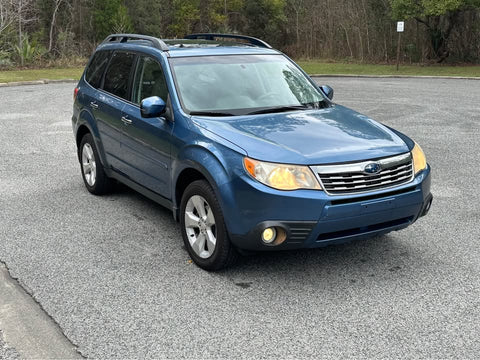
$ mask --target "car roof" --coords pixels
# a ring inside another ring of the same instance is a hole
[[[220,55],[243,55],[266,54],[280,54],[279,50],[256,47],[239,45],[237,46],[225,46],[220,45],[216,46],[183,47],[177,46],[169,46],[168,55],[171,57],[211,56]],[[111,44],[104,44],[99,46],[96,50],[111,50],[120,49],[134,51],[142,51],[151,54],[155,52],[159,53],[163,52],[158,50],[146,44],[136,43],[121,44],[119,43],[113,43]]]
[[[206,40],[201,41],[195,40],[163,40],[169,48],[170,57],[198,56],[211,55],[222,55],[245,54],[277,54],[279,53],[276,49],[254,46],[237,42],[226,42]]]
[[[184,39],[165,39],[161,40],[156,38],[145,36],[142,39],[140,35],[134,35],[130,34],[126,35],[121,34],[119,35],[112,35],[103,42],[96,50],[109,50],[120,49],[134,51],[141,51],[151,54],[165,52],[170,57],[210,56],[223,55],[244,55],[267,54],[281,54],[278,50],[273,49],[269,45],[258,39],[247,37],[234,38],[226,40]],[[261,42],[260,46],[256,43],[249,42],[249,38],[255,41]],[[119,41],[111,41],[117,39],[124,39]]]
[[[173,49],[169,52],[171,57],[178,57],[201,56],[231,55],[244,55],[267,54],[279,54],[279,51],[272,49],[255,48],[247,47],[219,47],[215,48],[211,48],[207,49],[203,48],[177,49]]]

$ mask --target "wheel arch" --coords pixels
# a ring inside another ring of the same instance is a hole
[[[96,148],[99,153],[100,160],[106,169],[107,168],[107,164],[104,151],[103,146],[101,142],[100,135],[94,118],[92,114],[88,111],[84,109],[80,114],[76,128],[75,135],[76,142],[77,148],[77,156],[80,161],[80,151],[79,147],[83,137],[89,133],[91,134],[95,143]]]
[[[175,220],[178,220],[181,201],[184,192],[188,185],[197,180],[206,180],[212,188],[222,208],[224,207],[224,198],[221,194],[220,186],[230,181],[230,176],[226,168],[221,161],[221,157],[208,149],[200,146],[191,146],[182,151],[176,162],[172,165],[173,173],[176,174],[172,182],[174,188],[172,190],[173,197],[172,206]]]
[[[195,168],[191,167],[187,167],[181,171],[177,178],[175,185],[174,202],[174,217],[178,222],[179,211],[181,201],[183,194],[188,186],[195,181],[200,180],[205,180],[210,183],[206,177],[202,172]]]
[[[84,124],[80,125],[77,131],[76,138],[77,149],[79,147],[82,139],[86,134],[91,133],[90,129]]]

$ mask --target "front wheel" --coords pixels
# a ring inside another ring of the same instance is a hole
[[[212,271],[224,268],[234,263],[237,257],[237,253],[230,241],[226,229],[222,212],[220,206],[211,186],[204,180],[200,180],[192,183],[187,187],[182,197],[180,219],[182,235],[187,250],[193,261],[201,268]]]

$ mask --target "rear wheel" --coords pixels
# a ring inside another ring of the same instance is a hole
[[[190,184],[186,189],[182,197],[180,218],[182,234],[187,251],[195,263],[200,267],[206,270],[218,270],[224,268],[233,264],[237,257],[237,252],[231,243],[227,233],[222,212],[220,206],[211,186],[204,180],[199,180]]]
[[[101,195],[107,193],[111,190],[111,179],[107,177],[100,161],[98,152],[91,134],[86,134],[82,139],[79,148],[79,156],[82,175],[87,190],[91,193],[97,195]]]

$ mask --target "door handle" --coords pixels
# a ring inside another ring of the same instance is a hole
[[[98,104],[95,102],[90,102],[90,104],[91,108],[96,109],[98,108]]]
[[[122,116],[121,121],[126,125],[128,125],[132,124],[132,120],[127,118],[128,117]]]

